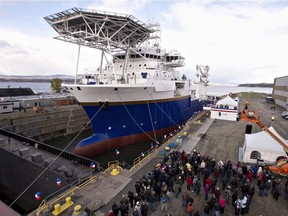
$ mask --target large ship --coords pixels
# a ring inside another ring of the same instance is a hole
[[[94,133],[93,135],[79,142],[75,149],[76,154],[90,158],[96,155],[115,150],[122,146],[137,143],[149,142],[160,145],[163,139],[173,134],[180,129],[196,114],[202,110],[205,99],[205,88],[209,67],[197,66],[198,83],[188,80],[185,74],[180,74],[176,69],[185,65],[183,56],[177,50],[167,51],[160,46],[161,38],[160,24],[153,22],[146,24],[131,15],[74,8],[45,17],[46,21],[54,28],[59,35],[54,38],[79,45],[75,84],[64,84],[65,88],[72,93],[85,110],[91,121]],[[101,57],[98,68],[94,71],[85,70],[81,75],[78,71],[79,55],[81,46],[87,46],[101,51]]]

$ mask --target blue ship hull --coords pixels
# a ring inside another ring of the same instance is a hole
[[[123,104],[122,103],[106,104],[108,105],[100,110],[100,104],[96,104],[90,105],[82,104],[82,105],[91,121],[94,133],[92,136],[81,141],[75,148],[75,153],[82,156],[90,158],[103,153],[114,150],[119,147],[140,142],[150,141],[156,143],[158,138],[162,139],[164,135],[168,136],[170,132],[172,132],[196,114],[197,112],[202,111],[203,106],[198,99],[191,101],[191,97],[182,97],[176,99],[152,101],[146,102],[139,102]]]

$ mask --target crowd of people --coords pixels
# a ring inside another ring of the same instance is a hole
[[[146,216],[155,211],[160,205],[160,210],[164,215],[171,216],[168,212],[170,197],[180,198],[184,215],[193,216],[205,215],[206,216],[218,216],[224,213],[228,205],[233,206],[235,215],[240,215],[248,214],[251,203],[255,194],[262,196],[266,196],[270,193],[277,202],[280,194],[284,189],[285,198],[288,202],[288,180],[284,181],[271,175],[267,169],[259,165],[251,165],[239,162],[235,163],[230,160],[224,163],[221,160],[217,162],[212,158],[202,155],[194,150],[191,154],[174,150],[168,154],[148,173],[141,178],[135,185],[135,191],[130,191],[124,195],[118,204],[113,204],[108,216]],[[205,199],[205,207],[202,209],[194,205],[194,200],[191,195],[191,193],[195,194],[197,199]],[[252,184],[257,181],[257,185]],[[204,194],[203,198],[200,196]]]

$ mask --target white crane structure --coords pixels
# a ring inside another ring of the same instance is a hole
[[[197,81],[195,81],[195,84],[199,84],[197,85],[199,89],[195,92],[198,92],[199,95],[195,95],[201,100],[207,100],[207,87],[209,82],[208,79],[210,67],[207,64],[206,66],[202,65],[196,65],[196,73]]]

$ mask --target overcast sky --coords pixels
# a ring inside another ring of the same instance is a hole
[[[180,70],[191,78],[194,78],[195,69],[197,64],[210,65],[210,82],[231,83],[256,83],[260,82],[273,83],[275,77],[288,76],[288,1],[282,0],[217,1],[211,0],[157,0],[119,0],[85,1],[6,1],[0,0],[0,75],[41,75],[62,74],[75,75],[78,46],[53,39],[56,33],[43,17],[75,7],[131,14],[142,21],[147,22],[153,18],[161,24],[162,32],[162,47],[169,50],[174,49],[179,50],[186,59],[186,66]],[[80,72],[86,68],[91,69],[98,67],[98,61],[99,51],[83,47],[81,51],[80,66]]]

